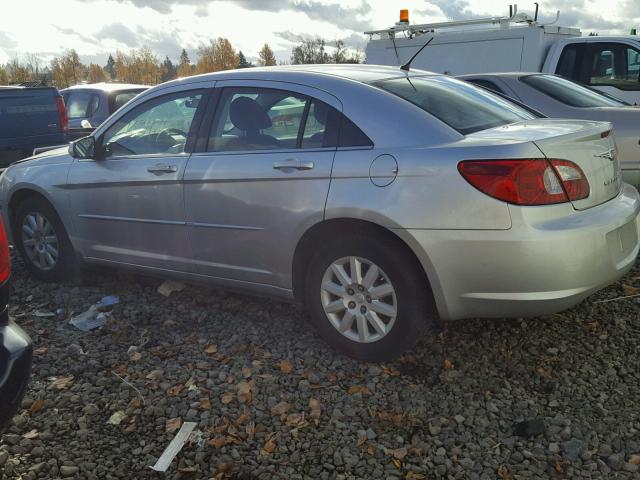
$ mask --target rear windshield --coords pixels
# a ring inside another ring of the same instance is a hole
[[[603,107],[621,107],[629,104],[610,96],[565,79],[551,75],[530,75],[521,78],[520,80],[541,92],[563,103],[571,106],[580,108]]]
[[[392,93],[414,104],[464,135],[483,130],[521,121],[536,118],[531,113],[512,103],[479,87],[445,76],[425,76],[421,77],[404,77],[374,82],[373,85]]]

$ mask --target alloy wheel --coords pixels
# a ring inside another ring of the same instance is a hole
[[[25,251],[30,261],[38,268],[45,271],[51,270],[58,264],[59,252],[58,238],[51,222],[41,212],[30,212],[24,218],[22,226],[22,243]]]
[[[321,300],[324,311],[331,324],[343,335],[353,341],[361,343],[371,343],[379,340],[388,334],[393,327],[397,316],[397,300],[395,290],[387,274],[375,263],[365,258],[353,256],[338,259],[329,265],[323,277],[321,285]]]

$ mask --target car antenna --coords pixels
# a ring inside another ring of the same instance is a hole
[[[425,47],[429,45],[429,43],[436,37],[431,37],[405,64],[400,67],[400,69],[409,72],[412,61],[418,56]]]

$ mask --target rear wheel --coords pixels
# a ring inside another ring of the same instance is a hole
[[[43,199],[35,197],[27,199],[18,205],[14,223],[14,241],[27,267],[34,276],[43,281],[54,282],[67,279],[75,272],[77,265],[76,256],[63,224],[55,211],[49,203]]]
[[[307,274],[305,288],[306,303],[314,324],[325,339],[335,348],[358,360],[369,361],[385,361],[395,357],[413,346],[433,316],[431,294],[415,258],[399,242],[384,238],[375,240],[363,235],[354,235],[347,238],[327,243],[313,255]]]

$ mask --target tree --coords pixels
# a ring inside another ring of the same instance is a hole
[[[71,49],[61,56],[55,57],[51,60],[50,66],[53,83],[59,88],[65,88],[79,83],[84,77],[84,66],[80,61],[79,56],[75,50]]]
[[[87,83],[94,83],[105,82],[107,79],[107,74],[103,68],[99,65],[94,63],[90,63],[87,68]]]
[[[249,68],[255,66],[250,62],[248,61],[242,52],[243,51],[238,51],[238,67],[236,68]]]
[[[9,81],[9,79],[6,68],[4,66],[0,65],[0,85],[8,85]]]
[[[329,55],[325,50],[325,41],[319,37],[317,38],[304,40],[292,50],[291,61],[292,64],[322,64],[329,63],[330,59]]]
[[[272,49],[266,42],[261,49],[259,53],[259,64],[262,66],[272,66],[276,65],[276,59]]]
[[[238,68],[239,59],[228,39],[219,37],[217,40],[211,40],[209,44],[200,46],[198,50],[198,59],[196,65],[196,73],[200,74],[205,73]]]
[[[188,54],[185,49],[183,49],[180,56],[180,62],[176,73],[177,77],[184,77],[189,76],[194,74],[194,68],[190,61]]]
[[[335,46],[335,53],[331,56],[332,62],[338,64],[343,63],[347,63],[346,53],[346,49],[342,40],[337,40],[334,42]]]
[[[176,78],[176,74],[177,70],[173,63],[167,55],[162,64],[162,81],[165,82]]]
[[[6,65],[7,74],[9,82],[14,83],[19,83],[28,81],[33,79],[30,70],[17,58],[15,58]]]
[[[115,61],[112,55],[110,54],[107,61],[106,65],[104,66],[104,70],[107,74],[109,78],[109,80],[114,80],[116,76],[115,65]]]

